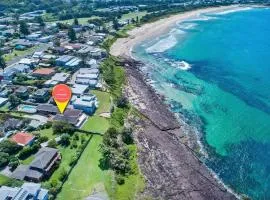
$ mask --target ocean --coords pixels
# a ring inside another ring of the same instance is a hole
[[[200,141],[207,154],[203,159],[207,166],[214,171],[223,182],[237,193],[247,195],[253,199],[270,199],[270,9],[264,8],[250,8],[237,11],[231,11],[204,14],[177,24],[169,30],[167,34],[144,42],[134,47],[134,57],[144,61],[148,65],[142,69],[149,77],[153,86],[160,94],[164,95],[173,112],[180,116],[184,116],[187,123],[197,128],[200,134]]]

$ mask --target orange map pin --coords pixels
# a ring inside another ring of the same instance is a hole
[[[54,101],[55,101],[60,112],[61,113],[63,113],[67,106],[71,98],[72,94],[71,88],[64,84],[57,84],[53,89],[52,94]]]

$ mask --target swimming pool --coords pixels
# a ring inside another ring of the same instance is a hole
[[[37,110],[36,106],[22,104],[18,106],[18,111],[28,113],[36,113],[37,111]]]

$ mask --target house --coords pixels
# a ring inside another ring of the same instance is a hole
[[[18,130],[24,126],[24,122],[21,120],[14,118],[9,118],[7,119],[3,122],[0,124],[0,132],[3,132],[4,133],[9,131]]]
[[[4,106],[8,101],[8,98],[6,98],[0,97],[0,107]]]
[[[0,92],[0,97],[4,97],[4,98],[8,97],[8,95],[12,93],[12,90],[7,88],[3,90]]]
[[[67,50],[63,47],[55,47],[52,49],[54,53],[61,55],[63,55],[66,51]]]
[[[82,62],[82,60],[78,58],[74,58],[72,59],[65,64],[65,67],[70,68],[75,68],[79,67]]]
[[[23,58],[19,61],[19,65],[20,64],[26,65],[30,67],[35,67],[33,66],[37,64],[36,60],[28,58]]]
[[[56,65],[59,66],[65,66],[66,64],[67,63],[74,58],[74,56],[64,55],[65,56],[60,56],[59,58],[55,60]]]
[[[98,82],[99,76],[99,69],[95,68],[81,68],[78,72],[77,76],[76,77],[75,83],[85,85],[87,85],[93,88],[95,88]]]
[[[15,92],[16,96],[20,97],[18,98],[27,99],[29,97],[28,88],[25,86],[19,86],[21,87],[17,88]]]
[[[39,37],[40,39],[41,35],[40,33],[34,33],[29,35],[28,36],[27,34],[26,39],[34,41],[37,41]]]
[[[44,36],[46,37],[42,37],[37,40],[42,43],[47,43],[51,41],[53,37],[54,36]]]
[[[55,70],[52,68],[41,68],[36,70],[31,74],[34,76],[42,78],[47,78],[53,76],[55,74]]]
[[[17,40],[15,43],[15,47],[20,46],[24,46],[26,48],[30,48],[35,45],[31,42],[26,40],[20,39],[21,40]]]
[[[42,51],[40,52],[34,52],[33,56],[31,57],[33,58],[40,59],[44,54]]]
[[[72,94],[75,95],[83,95],[88,89],[88,85],[79,84],[74,84],[71,88],[72,90]]]
[[[3,75],[3,79],[6,80],[11,81],[16,74],[17,73],[28,73],[30,71],[30,67],[28,65],[16,63],[12,65],[11,65],[6,68],[5,69]]]
[[[70,76],[70,74],[66,73],[56,73],[51,79],[51,80],[58,81],[60,83],[65,83],[67,81]]]
[[[12,136],[11,140],[17,143],[18,145],[23,146],[28,146],[33,144],[35,137],[31,134],[23,132],[18,132],[18,133]]]
[[[58,113],[59,113],[58,108],[55,106],[51,104],[39,104],[37,107],[37,112],[44,115],[49,115],[53,114],[54,115]]]
[[[80,127],[85,121],[87,118],[87,117],[82,111],[77,109],[73,109],[67,108],[63,114],[58,114],[54,116],[53,120],[58,121],[65,121],[71,124],[76,127]]]
[[[31,165],[21,165],[13,172],[11,176],[16,179],[21,180],[23,180],[35,182],[39,182],[43,180],[45,178],[49,177],[57,166],[57,163],[61,160],[61,156],[57,149],[47,147],[43,147],[35,154],[35,158],[34,159],[30,164]]]
[[[92,115],[95,111],[98,106],[98,104],[96,96],[92,95],[83,95],[83,96],[75,98],[72,104],[75,109],[81,110],[86,113]]]
[[[17,187],[11,188],[13,187],[2,186],[0,189],[0,199],[3,200],[44,200],[48,200],[49,198],[49,191],[45,189],[41,188],[41,184],[31,183],[24,183],[21,187]]]
[[[36,102],[43,103],[48,101],[50,97],[50,95],[49,90],[43,88],[41,89],[36,90],[36,91],[33,95],[33,99],[37,100],[36,101]]]

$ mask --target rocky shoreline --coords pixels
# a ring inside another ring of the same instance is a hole
[[[157,94],[153,88],[146,83],[144,75],[141,73],[140,68],[143,64],[129,58],[121,59],[126,71],[127,83],[125,90],[126,95],[135,108],[137,108],[143,117],[140,119],[130,121],[137,127],[135,133],[135,139],[138,149],[138,155],[140,168],[146,180],[146,187],[144,192],[136,199],[142,199],[148,197],[155,199],[161,199],[180,200],[184,199],[193,200],[209,200],[215,199],[219,200],[236,199],[238,198],[224,187],[214,176],[210,171],[200,160],[197,153],[193,151],[197,145],[191,141],[190,134],[184,131],[186,125],[179,122],[164,102],[161,96]]]

